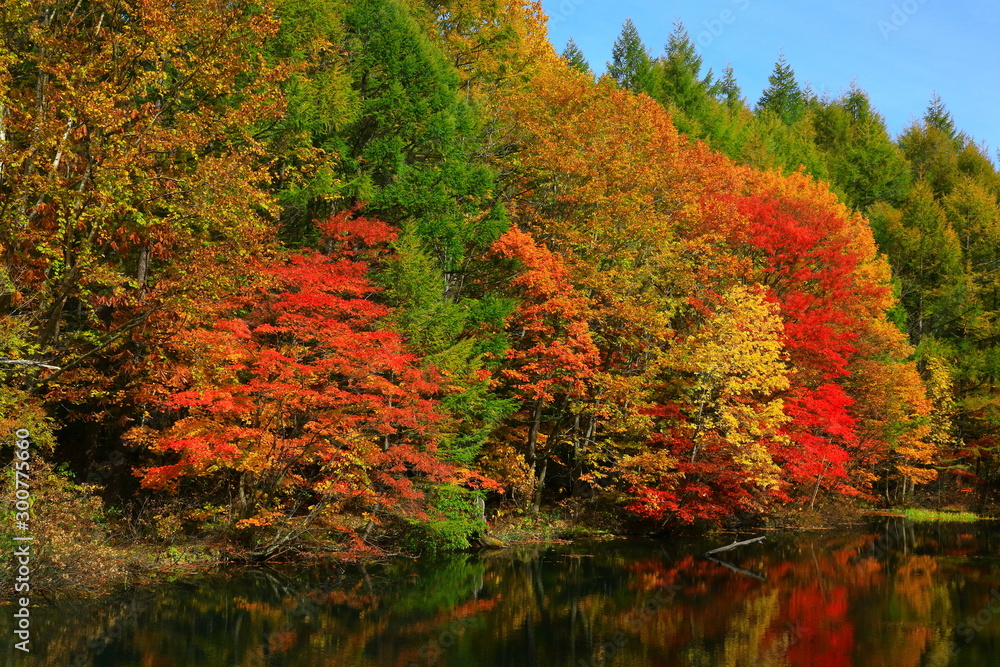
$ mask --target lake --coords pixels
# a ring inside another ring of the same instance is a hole
[[[915,524],[895,517],[851,529],[741,534],[740,539],[766,533],[767,540],[722,553],[713,562],[700,554],[738,538],[732,534],[710,539],[608,540],[395,560],[364,566],[259,569],[181,578],[172,584],[141,588],[131,596],[99,602],[59,601],[32,609],[32,656],[25,661],[8,640],[0,654],[5,664],[168,667],[334,667],[504,667],[797,666],[994,667],[1000,663],[1000,534],[995,524]],[[8,639],[13,606],[0,607]]]

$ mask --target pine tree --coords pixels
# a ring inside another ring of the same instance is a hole
[[[687,114],[691,116],[700,116],[710,96],[712,75],[711,71],[702,79],[700,75],[702,60],[682,23],[678,20],[665,48],[665,56],[658,60],[655,67],[658,85],[657,96],[670,101]]]
[[[745,105],[741,90],[737,82],[732,66],[727,64],[722,77],[713,88],[717,99],[724,102],[730,110],[735,110]]]
[[[769,77],[769,87],[763,92],[756,109],[758,114],[766,111],[770,111],[777,115],[786,125],[792,125],[804,116],[806,99],[804,94],[797,82],[793,71],[786,61],[783,52],[779,58],[772,73]]]
[[[870,217],[881,250],[889,256],[895,275],[901,282],[901,302],[907,312],[911,342],[919,348],[931,338],[945,341],[962,335],[962,320],[969,307],[960,241],[941,206],[936,200],[931,185],[921,179],[911,190],[902,211],[881,204],[873,208]]]
[[[947,109],[939,95],[935,92],[930,102],[923,118],[926,124],[940,131],[945,134],[950,138],[956,138],[956,128],[951,114]]]
[[[950,135],[947,115],[937,115],[944,108],[940,108],[922,122],[915,122],[906,128],[900,136],[897,143],[909,163],[914,177],[924,179],[931,184],[935,194],[939,197],[945,196],[952,191],[962,176],[959,166],[959,155],[962,151],[962,142],[960,138]]]
[[[583,73],[592,75],[592,70],[582,51],[571,37],[567,42],[566,46],[561,54],[561,58],[565,60],[569,66]]]
[[[332,214],[331,203],[339,194],[344,182],[338,175],[325,149],[339,138],[338,132],[353,121],[356,108],[352,103],[351,78],[343,61],[329,57],[330,44],[340,44],[345,40],[344,7],[328,0],[280,0],[276,5],[276,12],[281,19],[280,30],[274,38],[265,43],[265,57],[277,61],[283,59],[295,64],[293,73],[283,84],[287,104],[284,118],[269,134],[272,152],[278,156],[272,169],[274,176],[272,187],[280,204],[281,240],[290,247],[310,246],[318,242],[318,231],[315,221]]]
[[[852,82],[849,91],[842,99],[840,103],[843,108],[849,113],[852,120],[856,123],[867,123],[876,115],[872,107],[869,96],[864,90],[857,86],[856,82]]]
[[[866,92],[852,83],[850,90],[838,100],[820,102],[810,114],[815,143],[825,156],[833,184],[846,203],[858,210],[865,210],[878,201],[885,201],[898,207],[905,201],[910,183],[910,169],[903,154],[890,137],[883,119],[873,108]]]
[[[607,72],[617,83],[619,87],[631,90],[637,93],[642,92],[651,93],[653,88],[652,81],[652,61],[646,48],[643,44],[636,28],[631,19],[626,19],[621,32],[613,47],[612,60],[607,63]]]
[[[701,69],[703,61],[682,22],[677,20],[662,55],[653,62],[653,79],[654,89],[651,96],[670,112],[671,118],[677,129],[690,138],[703,140],[714,149],[730,155],[737,154],[742,143],[746,117],[738,85],[730,67],[725,80],[716,82],[711,69],[703,77]]]

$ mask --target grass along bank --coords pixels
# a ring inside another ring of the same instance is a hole
[[[974,522],[986,519],[973,512],[966,511],[946,510],[935,510],[919,508],[904,508],[899,512],[908,519],[919,522]]]

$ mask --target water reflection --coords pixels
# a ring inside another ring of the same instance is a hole
[[[8,664],[95,666],[262,667],[268,666],[441,667],[762,666],[992,666],[1000,664],[1000,582],[995,525],[916,524],[889,518],[864,530],[769,535],[767,541],[717,555],[720,562],[698,556],[724,540],[620,541],[467,554],[415,561],[403,559],[366,567],[263,570],[195,578],[96,606],[62,602],[34,610],[32,656],[25,662],[7,645],[1,650]]]

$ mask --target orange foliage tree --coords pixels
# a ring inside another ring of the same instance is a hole
[[[868,222],[842,207],[825,185],[803,176],[756,172],[682,140],[664,110],[651,101],[557,64],[543,68],[526,88],[508,98],[505,114],[510,127],[517,127],[517,149],[504,164],[512,215],[519,226],[560,256],[577,293],[587,300],[588,327],[601,356],[586,397],[561,407],[566,441],[573,442],[571,478],[612,479],[617,475],[640,498],[632,507],[658,518],[723,518],[734,506],[759,513],[768,497],[782,498],[789,489],[813,503],[822,488],[849,494],[870,491],[880,476],[902,474],[912,481],[928,479],[927,403],[904,343],[885,320],[892,303],[885,262],[877,256]]]
[[[589,329],[600,356],[588,397],[561,406],[564,450],[560,451],[561,487],[608,482],[609,467],[625,447],[638,447],[647,436],[653,420],[643,409],[650,405],[652,379],[660,367],[656,363],[674,337],[673,321],[696,284],[695,268],[707,262],[714,248],[685,227],[688,213],[695,208],[699,193],[729,176],[714,168],[723,162],[702,147],[686,147],[662,109],[652,100],[623,91],[606,81],[596,84],[590,78],[557,61],[541,68],[530,83],[507,97],[503,104],[504,125],[512,129],[512,150],[500,163],[510,212],[517,225],[561,258],[575,291],[586,300]]]
[[[500,372],[510,383],[513,395],[526,406],[528,429],[524,454],[536,471],[535,512],[539,508],[548,466],[548,455],[539,452],[540,442],[556,438],[563,415],[573,402],[585,401],[590,393],[590,380],[599,361],[599,353],[589,329],[587,300],[575,291],[561,258],[537,243],[530,236],[515,227],[503,235],[493,246],[493,252],[501,257],[518,261],[521,268],[510,284],[512,291],[520,297],[518,306],[506,324],[512,343],[506,354],[507,362]],[[554,414],[546,415],[546,406],[554,406]],[[544,422],[549,422],[549,428],[543,429]]]

